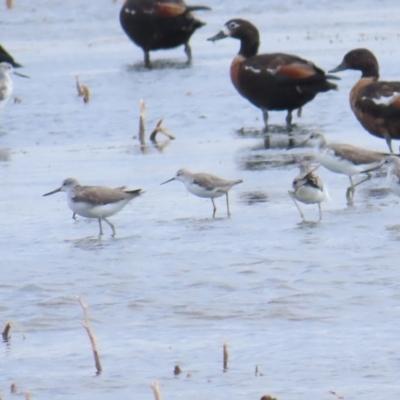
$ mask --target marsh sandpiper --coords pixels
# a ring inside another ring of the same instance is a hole
[[[301,209],[296,200],[297,200],[305,204],[318,204],[319,212],[319,221],[321,221],[322,217],[321,203],[329,198],[328,192],[324,186],[322,180],[318,175],[314,174],[314,171],[319,168],[320,165],[313,167],[307,162],[303,162],[299,165],[300,173],[294,180],[292,185],[294,190],[288,190],[289,194],[293,200],[300,214],[303,221],[306,222],[305,217]]]
[[[180,169],[176,174],[174,178],[170,179],[165,182],[161,183],[161,185],[175,180],[183,182],[189,192],[199,197],[207,198],[211,198],[213,206],[213,218],[215,218],[216,208],[214,198],[220,197],[226,195],[227,213],[230,217],[228,192],[233,186],[243,182],[242,180],[226,180],[211,174],[205,173],[192,173],[184,169]]]
[[[118,188],[114,189],[101,186],[81,186],[77,180],[73,178],[66,178],[63,182],[61,187],[43,195],[46,196],[63,191],[67,193],[67,200],[69,208],[75,213],[86,218],[98,218],[100,231],[99,236],[103,235],[102,225],[101,221],[104,221],[111,227],[114,237],[116,233],[114,225],[109,221],[106,218],[117,213],[134,198],[139,196],[142,192],[141,189],[129,190]]]
[[[292,148],[306,145],[314,148],[316,161],[332,172],[343,174],[349,177],[351,186],[347,188],[346,197],[348,205],[352,205],[356,186],[370,179],[372,176],[369,172],[370,169],[378,166],[384,157],[388,155],[387,153],[373,151],[347,144],[337,143],[328,143],[325,137],[322,133],[312,133],[307,136],[305,140],[297,145],[290,147]],[[353,175],[362,174],[364,172],[367,176],[355,184],[352,178]]]

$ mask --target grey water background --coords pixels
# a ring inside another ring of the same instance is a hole
[[[164,399],[258,399],[267,392],[281,400],[334,399],[333,391],[349,399],[399,397],[400,335],[400,291],[399,260],[400,220],[399,199],[387,191],[382,175],[357,189],[354,207],[347,208],[345,197],[348,179],[320,168],[318,172],[329,189],[331,201],[323,204],[324,218],[320,224],[303,224],[287,192],[297,171],[296,161],[313,153],[309,150],[264,149],[261,135],[250,133],[262,127],[261,113],[235,92],[228,75],[230,63],[240,44],[230,38],[213,45],[207,41],[230,17],[248,18],[260,28],[263,52],[281,51],[299,54],[327,70],[339,64],[345,52],[355,47],[368,47],[379,57],[382,79],[400,79],[398,18],[400,6],[392,1],[362,0],[344,1],[201,1],[214,10],[196,15],[208,23],[191,38],[194,66],[185,69],[183,48],[152,53],[154,71],[142,69],[142,52],[124,36],[117,20],[122,1],[14,0],[14,10],[0,6],[1,42],[22,65],[30,80],[14,77],[14,94],[23,99],[21,104],[10,103],[0,112],[1,226],[0,322],[14,321],[26,340],[13,328],[11,340],[0,344],[0,395],[9,400],[9,385],[15,381],[21,393],[30,389],[33,399],[153,399],[149,384],[157,379]],[[352,115],[348,102],[349,91],[359,76],[359,72],[342,72],[339,91],[322,94],[304,108],[302,118],[294,118],[297,133],[323,131],[330,141],[350,143],[387,152],[386,143],[367,134]],[[111,238],[108,225],[99,241],[97,221],[80,218],[73,222],[63,193],[45,198],[41,195],[59,186],[64,178],[74,176],[84,184],[139,187],[147,192],[109,220],[116,224],[117,238]],[[226,218],[224,199],[217,199],[217,218],[213,221],[211,201],[189,195],[179,181],[159,186],[181,167],[245,181],[231,190],[231,218]],[[177,137],[160,152],[152,146],[142,155],[137,138],[140,99],[146,99],[148,134],[160,117],[166,129]],[[83,314],[75,296],[80,295],[87,304],[104,370],[97,378],[88,337],[80,323]],[[76,93],[74,74],[91,89],[91,102],[85,105]],[[227,341],[230,355],[228,372],[222,372],[222,342]],[[271,123],[283,127],[285,113],[271,113]],[[302,206],[309,219],[317,218],[317,206]],[[184,372],[177,378],[171,373],[177,363]],[[255,365],[262,374],[255,377]]]

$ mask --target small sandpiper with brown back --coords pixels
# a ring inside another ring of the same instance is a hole
[[[291,147],[309,146],[314,148],[316,161],[329,170],[333,172],[343,174],[349,177],[351,185],[347,188],[346,197],[348,205],[352,205],[356,186],[370,179],[372,176],[368,171],[381,163],[382,159],[389,154],[365,149],[352,145],[340,143],[328,143],[325,137],[322,133],[312,133],[307,136],[305,140],[297,145]],[[354,184],[352,177],[363,173],[368,176]]]
[[[70,209],[75,213],[83,217],[90,218],[98,218],[100,231],[99,236],[103,235],[102,225],[101,220],[105,221],[112,229],[112,236],[116,235],[115,226],[106,218],[115,214],[121,210],[133,199],[137,197],[142,193],[141,189],[130,190],[117,188],[117,189],[101,186],[82,186],[75,178],[68,178],[63,181],[61,187],[43,195],[46,196],[62,191],[67,193],[67,202]]]
[[[207,198],[211,198],[213,206],[213,218],[215,218],[216,208],[214,198],[220,197],[226,195],[227,213],[230,217],[228,192],[233,186],[243,182],[242,180],[226,180],[211,174],[205,173],[192,173],[184,169],[179,169],[174,178],[170,179],[165,182],[161,183],[161,185],[175,180],[183,182],[189,192],[199,197]]]

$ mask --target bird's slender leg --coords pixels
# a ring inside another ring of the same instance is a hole
[[[116,232],[115,230],[115,226],[109,221],[104,217],[102,218],[111,228],[113,233],[112,236],[115,236]]]
[[[355,184],[354,184],[351,176],[349,176],[349,178],[351,185],[348,189],[347,187],[346,198],[348,202],[348,205],[352,205],[355,192],[355,188],[366,181],[370,179],[371,179],[372,175],[369,173],[368,172],[366,177]]]
[[[213,206],[213,218],[215,218],[216,210],[216,208],[215,203],[213,198],[211,198],[211,199]]]
[[[72,216],[72,219],[76,220],[76,213],[74,212]]]
[[[184,46],[184,51],[187,57],[187,63],[189,66],[192,62],[192,53],[190,45],[187,43],[185,43]]]
[[[384,137],[391,153],[393,153],[392,145],[391,142],[391,138],[390,134],[386,133],[385,135],[384,133]]]
[[[290,132],[291,129],[292,119],[292,110],[288,110],[286,118],[286,122],[287,128]]]
[[[264,132],[268,132],[268,122],[269,116],[268,109],[262,109],[264,125]]]
[[[300,107],[299,109],[298,107],[297,113],[297,117],[299,117],[299,119],[302,115],[302,107]]]
[[[301,209],[296,200],[294,191],[289,190],[288,192],[292,199],[300,214],[303,221],[305,221],[305,217]]]
[[[98,218],[100,231],[99,233],[99,237],[103,235],[102,225],[101,222],[101,218]]]
[[[227,212],[228,218],[231,214],[230,213],[229,207],[229,203],[228,192],[226,192],[226,200],[227,208]]]
[[[264,125],[264,131],[266,134],[265,138],[264,139],[264,146],[267,150],[268,149],[271,147],[271,137],[269,132],[268,131],[268,122],[269,116],[268,109],[262,109]]]
[[[319,213],[319,218],[318,222],[322,220],[322,212],[321,203],[318,203]]]
[[[149,69],[151,69],[150,54],[149,50],[144,50],[144,59],[145,67]]]

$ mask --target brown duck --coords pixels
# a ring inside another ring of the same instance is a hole
[[[240,94],[254,105],[262,110],[266,131],[268,127],[268,110],[287,111],[286,124],[290,128],[293,110],[299,109],[314,98],[319,93],[338,88],[335,84],[328,81],[328,79],[339,79],[339,78],[325,74],[323,70],[317,67],[311,62],[294,55],[281,53],[257,54],[260,42],[258,29],[249,21],[241,19],[233,19],[228,21],[220,32],[207,40],[216,41],[228,37],[239,39],[241,43],[240,51],[231,63],[230,74],[233,85]]]
[[[390,151],[393,152],[391,141],[394,139],[400,139],[400,82],[395,82],[379,81],[379,65],[377,60],[373,53],[367,49],[355,49],[346,54],[341,64],[329,72],[336,72],[349,69],[362,71],[362,75],[359,81],[355,84],[350,93],[350,106],[356,117],[363,127],[372,135],[385,139]]]

